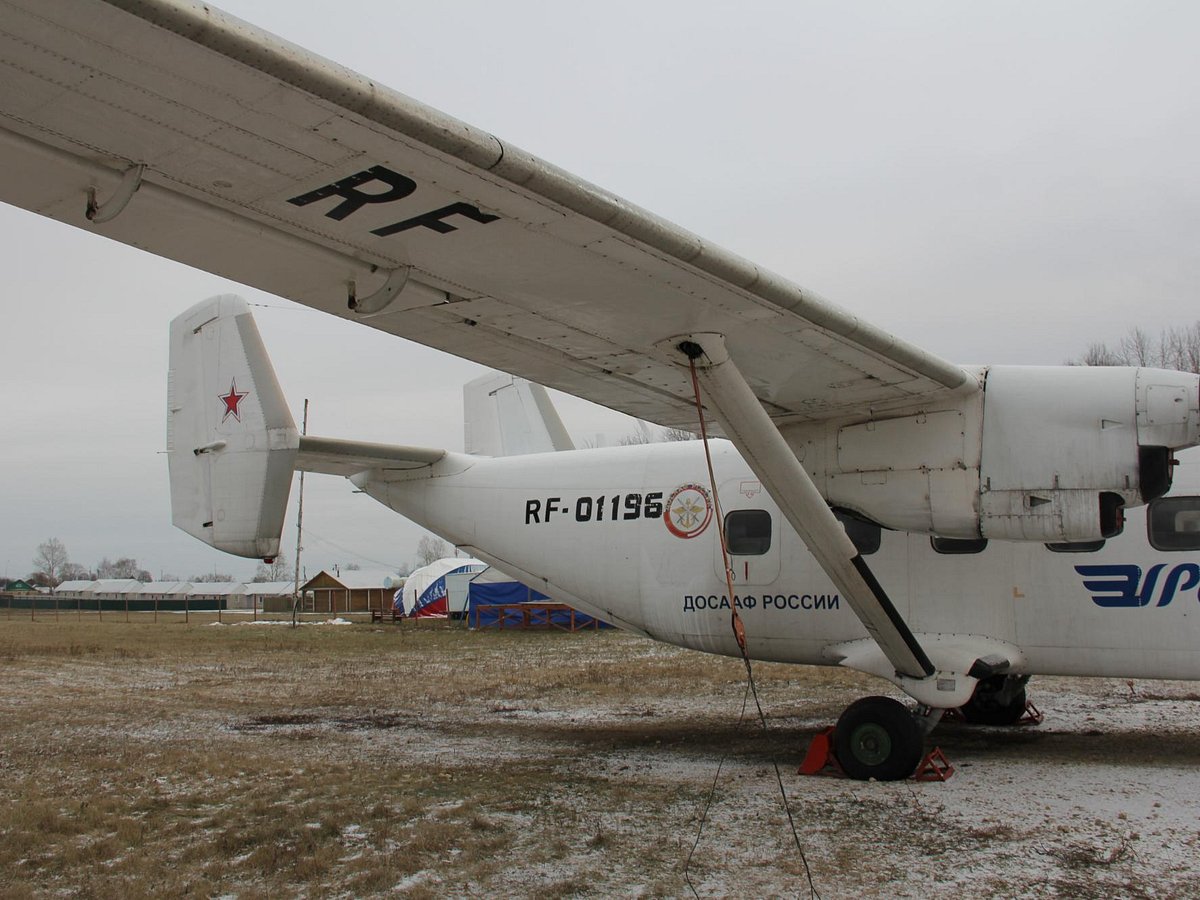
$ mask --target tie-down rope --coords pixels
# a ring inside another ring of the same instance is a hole
[[[747,673],[747,688],[738,722],[739,728],[744,720],[749,696],[753,696],[760,724],[764,733],[769,730],[758,695],[750,659],[746,647],[745,628],[737,608],[733,586],[733,576],[726,539],[724,518],[721,511],[694,357],[688,359],[701,437],[705,455],[715,516],[718,524],[718,532],[731,612],[731,627]],[[819,900],[820,896],[815,887],[807,859],[799,838],[777,760],[772,758],[780,794],[795,845],[803,865],[810,892],[810,897]],[[720,762],[702,812],[695,839],[684,867],[684,879],[694,895],[700,897],[689,876],[690,864],[700,841],[723,766],[728,756],[728,749]]]

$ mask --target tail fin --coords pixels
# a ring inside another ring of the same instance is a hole
[[[226,294],[205,300],[173,320],[170,327],[167,440],[173,524],[222,551],[245,557],[274,558],[277,554],[299,443],[298,434],[255,323],[244,300]]]
[[[510,375],[495,373],[477,378],[464,386],[465,451],[471,455],[509,456],[574,449],[573,444],[544,387]]]

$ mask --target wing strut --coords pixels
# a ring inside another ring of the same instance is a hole
[[[921,680],[936,673],[933,664],[884,591],[807,473],[766,412],[730,357],[721,334],[691,334],[675,342],[677,350],[693,362],[715,413],[726,433],[810,551],[841,592],[872,638],[876,641],[899,676]]]

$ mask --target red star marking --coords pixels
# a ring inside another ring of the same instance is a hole
[[[236,380],[231,380],[231,386],[229,394],[218,396],[224,405],[223,423],[231,414],[239,423],[241,420],[240,415],[239,404],[248,394],[248,392],[238,392],[236,386]]]

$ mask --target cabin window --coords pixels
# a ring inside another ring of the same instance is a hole
[[[1106,542],[1103,538],[1099,540],[1075,542],[1045,543],[1046,548],[1052,552],[1059,553],[1085,553],[1096,552],[1103,548]]]
[[[835,509],[834,514],[842,525],[860,555],[865,556],[873,554],[880,549],[882,526],[842,510]]]
[[[959,554],[976,554],[982,552],[986,547],[988,543],[987,539],[959,539],[936,537],[930,537],[930,544],[937,553],[950,555]]]
[[[1170,497],[1156,500],[1149,504],[1148,529],[1150,543],[1156,549],[1166,551],[1200,551],[1200,497]]]
[[[730,554],[741,555],[761,555],[767,553],[771,547],[772,521],[770,513],[765,510],[734,510],[725,516],[725,532],[727,549]]]

